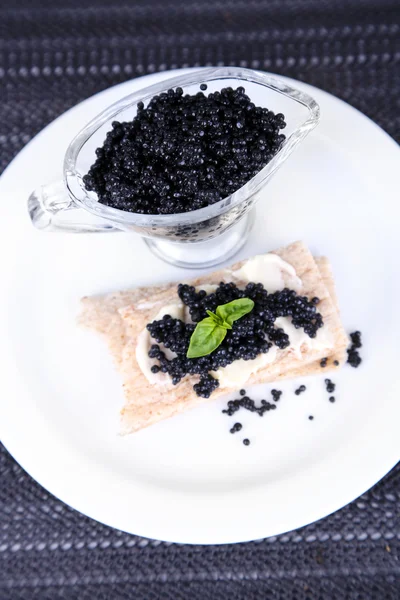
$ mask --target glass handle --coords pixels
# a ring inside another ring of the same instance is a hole
[[[53,232],[90,233],[103,232],[114,232],[120,230],[77,206],[69,196],[62,181],[58,181],[40,187],[33,191],[28,200],[28,212],[33,225],[39,230]]]

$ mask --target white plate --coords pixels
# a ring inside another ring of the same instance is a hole
[[[316,254],[327,254],[332,260],[346,330],[361,329],[364,337],[363,364],[357,371],[348,367],[331,377],[337,383],[336,404],[329,403],[322,376],[278,385],[285,391],[277,409],[261,419],[255,414],[238,414],[245,428],[239,434],[229,435],[231,419],[220,412],[226,402],[219,400],[128,437],[117,437],[118,413],[122,400],[121,387],[102,342],[93,334],[79,330],[74,322],[80,296],[169,280],[179,280],[190,274],[156,260],[138,236],[123,234],[90,235],[48,234],[35,231],[28,220],[26,201],[33,187],[61,175],[63,153],[72,135],[105,106],[140,87],[173,74],[162,73],[127,82],[103,92],[73,108],[42,131],[14,160],[0,180],[1,210],[1,277],[3,288],[0,298],[1,408],[1,439],[17,461],[42,485],[66,503],[97,520],[120,529],[151,538],[190,543],[223,543],[244,541],[285,532],[329,515],[367,490],[394,466],[400,457],[400,421],[398,345],[400,339],[398,254],[400,154],[395,143],[371,121],[343,102],[315,88],[292,81],[315,97],[321,106],[322,122],[265,189],[271,201],[268,212],[260,201],[254,234],[237,258],[253,255],[302,238]],[[250,390],[254,398],[268,397],[271,386],[260,386]],[[308,392],[296,397],[293,390],[304,381]],[[241,444],[244,436],[252,439],[249,448]]]

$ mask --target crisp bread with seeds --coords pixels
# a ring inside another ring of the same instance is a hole
[[[121,412],[122,433],[130,433],[202,403],[207,400],[196,395],[192,386],[199,381],[199,376],[186,376],[177,386],[170,383],[159,385],[150,384],[142,372],[136,360],[136,348],[138,336],[149,322],[153,321],[161,308],[177,300],[177,287],[175,283],[161,286],[142,287],[126,292],[83,298],[79,323],[104,335],[115,363],[122,376],[125,399],[125,405]],[[273,252],[293,266],[303,285],[301,294],[310,298],[317,296],[320,300],[318,308],[333,340],[329,347],[316,350],[305,347],[300,360],[285,350],[280,351],[277,360],[253,374],[244,385],[252,385],[297,376],[303,376],[328,370],[336,359],[342,363],[348,340],[340,321],[333,281],[328,261],[322,258],[315,260],[310,252],[301,241]],[[228,268],[222,269],[187,282],[197,287],[208,284],[232,281],[232,273],[244,265],[246,261],[241,261]],[[218,387],[211,396],[211,400],[234,390],[228,387]],[[328,365],[324,370],[320,365],[321,358],[329,357]],[[243,287],[246,282],[234,281]]]

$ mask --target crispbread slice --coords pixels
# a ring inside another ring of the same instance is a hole
[[[313,362],[288,371],[283,378],[292,378],[316,374],[322,372],[327,372],[331,370],[336,370],[342,366],[346,359],[346,349],[348,345],[348,337],[346,335],[342,342],[337,344],[333,350],[324,357],[328,359],[325,367],[321,367],[321,361],[317,360]],[[334,307],[338,316],[340,315],[339,305],[332,272],[329,260],[325,257],[315,257],[314,259],[322,278],[323,282],[327,289]]]
[[[139,288],[130,292],[120,292],[103,297],[83,298],[83,309],[80,319],[81,323],[105,335],[108,340],[110,350],[123,377],[126,404],[121,413],[123,432],[134,431],[205,401],[196,396],[192,387],[199,377],[187,377],[176,386],[170,384],[155,386],[149,383],[138,366],[135,353],[137,337],[147,323],[152,321],[162,306],[176,300],[176,284],[156,287]],[[332,299],[315,262],[309,250],[299,241],[274,253],[292,265],[303,282],[303,294],[309,297],[317,296],[321,299],[317,309],[322,313],[325,325],[332,333],[334,340],[333,348],[335,352],[342,352],[347,344],[347,338],[341,326],[336,306]],[[332,349],[323,351],[304,351],[301,361],[282,353],[279,360],[254,374],[247,383],[251,384],[270,381],[290,376],[309,374],[321,369],[319,362],[321,358],[332,354]],[[223,269],[189,282],[196,286],[234,280],[233,272],[240,268],[245,260],[227,269]],[[321,260],[320,265],[324,273],[324,279],[329,281],[333,293],[333,282],[328,263]],[[220,386],[211,396],[215,398],[232,390]]]
[[[315,257],[315,261],[325,285],[331,298],[332,303],[336,311],[338,317],[340,320],[340,309],[332,269],[328,258],[324,257]],[[324,369],[324,373],[327,368],[334,368],[338,366],[342,366],[346,359],[346,352],[349,342],[348,334],[344,334],[340,343],[336,346],[335,350],[331,355],[327,365]],[[338,361],[339,365],[334,365],[334,361]]]
[[[121,365],[123,349],[127,341],[126,329],[125,324],[118,311],[124,307],[134,305],[140,301],[145,302],[148,295],[153,295],[162,298],[161,294],[170,290],[171,284],[161,286],[141,287],[126,291],[119,291],[103,295],[89,296],[81,298],[81,311],[77,321],[79,325],[95,331],[106,338],[111,355],[118,370]]]

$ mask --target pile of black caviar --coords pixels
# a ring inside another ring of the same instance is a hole
[[[279,317],[291,317],[294,328],[302,328],[310,338],[314,338],[318,330],[323,324],[322,316],[317,311],[318,298],[309,299],[304,296],[297,295],[295,291],[287,289],[268,294],[261,283],[248,283],[244,289],[240,289],[233,283],[225,283],[221,282],[213,293],[208,294],[203,290],[197,291],[193,286],[178,284],[178,296],[188,308],[193,323],[187,323],[168,315],[147,325],[150,335],[158,343],[152,345],[149,352],[149,357],[159,362],[151,367],[154,374],[160,371],[171,375],[173,385],[177,384],[186,375],[200,375],[200,381],[193,386],[197,395],[208,398],[219,385],[218,381],[209,373],[240,359],[251,360],[263,353],[267,353],[274,344],[282,350],[290,345],[289,337],[282,328],[276,328],[274,322]],[[243,297],[253,299],[254,307],[250,313],[233,323],[232,329],[228,331],[222,344],[212,353],[200,358],[190,359],[186,357],[191,336],[198,322],[207,317],[207,310],[214,312],[218,306]],[[175,353],[176,357],[169,360],[158,344],[162,344]]]
[[[143,214],[163,214],[180,213],[199,209],[215,203],[239,189],[267,164],[280,148],[285,138],[279,131],[286,126],[283,113],[275,114],[267,109],[255,106],[242,88],[233,89],[229,87],[206,95],[201,91],[194,95],[184,94],[180,87],[154,97],[145,108],[141,101],[137,106],[137,114],[131,122],[112,122],[112,130],[108,132],[103,146],[96,150],[97,159],[83,179],[86,189],[97,193],[99,201],[106,205],[126,211]],[[203,83],[200,89],[204,90],[208,87]]]

